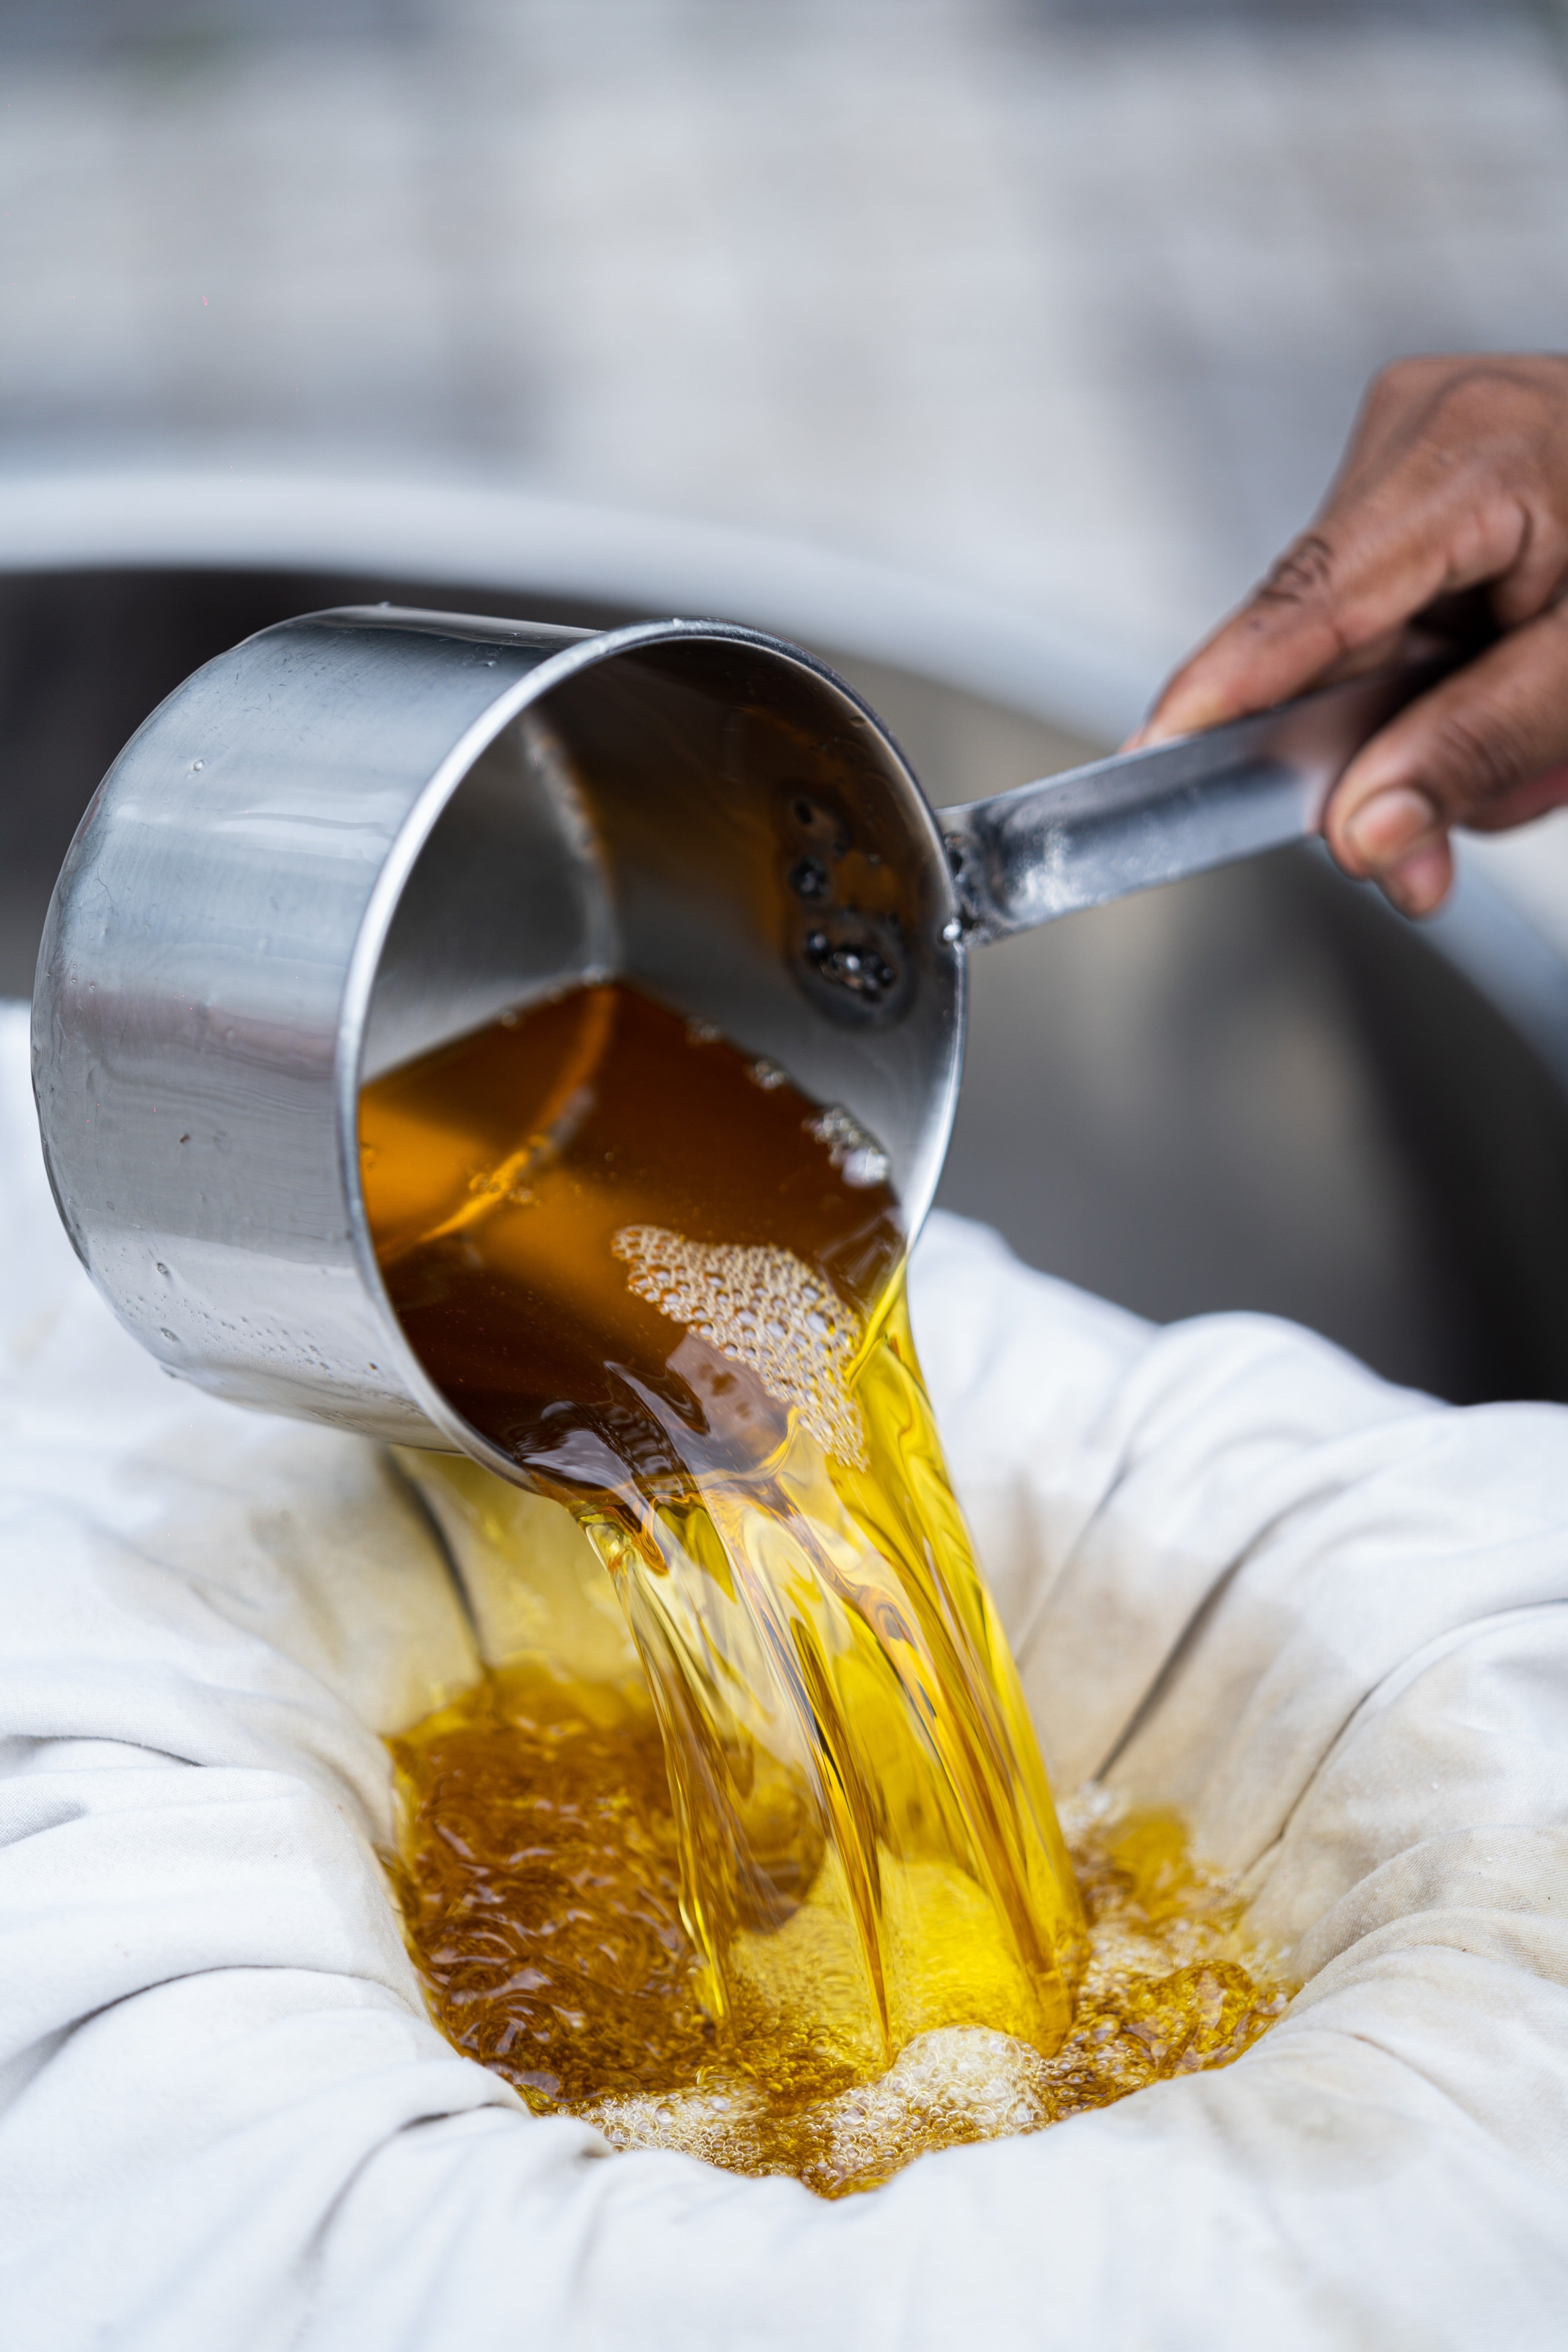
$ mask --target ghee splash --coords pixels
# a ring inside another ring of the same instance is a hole
[[[511,2019],[479,2029],[489,2063],[531,2048],[518,2082],[548,2105],[647,2084],[628,2056],[647,2031],[667,2082],[714,2054],[764,2111],[795,2113],[880,2078],[919,2036],[978,2029],[1047,2058],[1062,2045],[1084,1949],[1083,1916],[1016,1673],[949,1486],[903,1307],[903,1231],[880,1151],[843,1110],[809,1102],[781,1072],[623,986],[587,987],[501,1021],[374,1082],[360,1101],[363,1186],[384,1280],[405,1332],[430,1376],[463,1414],[575,1517],[614,1580],[642,1668],[642,1689],[520,1696],[496,1676],[452,1725],[478,1803],[468,1853],[500,1874],[468,1886],[458,1921],[416,1948],[458,1954],[443,2016],[489,2018],[492,1961],[526,1993],[539,1957],[511,1966],[530,1868],[578,1874],[580,1914],[626,1943],[626,1967],[578,1969],[581,2000],[551,1978],[549,2047]],[[589,1843],[563,1864],[524,1801],[518,1828],[488,1779],[525,1722],[538,1773],[612,1759],[578,1830]],[[412,1919],[423,1917],[418,1835],[404,1857]],[[615,1851],[642,1870],[637,1904],[621,1904]],[[632,1947],[667,1956],[633,2000]],[[437,1750],[404,1743],[405,1772]],[[668,1811],[657,1802],[656,1733]]]

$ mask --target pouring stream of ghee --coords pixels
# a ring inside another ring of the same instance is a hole
[[[1087,1923],[1015,1669],[950,1486],[910,1332],[903,1286],[904,1234],[881,1150],[842,1109],[813,1104],[782,1073],[624,986],[591,986],[512,1014],[368,1086],[360,1102],[363,1186],[384,1279],[408,1340],[434,1383],[525,1475],[528,1496],[463,1458],[425,1455],[410,1465],[441,1521],[485,1535],[510,1591],[483,1683],[393,1744],[404,1814],[397,1872],[410,1939],[437,2014],[457,2043],[508,2075],[535,2105],[590,2115],[616,2145],[677,2145],[745,2170],[792,2170],[826,2195],[872,2185],[921,2148],[1036,2126],[1171,2073],[1227,2062],[1263,2030],[1283,1996],[1250,1973],[1229,1894],[1192,1864],[1169,1822],[1079,1824]],[[613,1584],[635,1652],[605,1630],[594,1553]],[[589,1539],[562,1555],[558,1503]]]
[[[1016,1675],[953,1500],[910,1334],[902,1282],[904,1235],[880,1150],[844,1113],[809,1102],[784,1076],[625,986],[583,988],[470,1035],[367,1087],[360,1108],[364,1190],[384,1281],[414,1350],[453,1405],[577,1518],[616,1583],[651,1696],[675,1807],[683,1922],[701,1961],[700,2002],[724,2038],[780,2091],[879,2074],[917,2033],[963,2023],[992,2027],[1050,2053],[1067,2031],[1082,1916]]]

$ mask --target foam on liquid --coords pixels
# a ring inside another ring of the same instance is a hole
[[[742,1247],[696,1244],[656,1226],[631,1226],[616,1234],[610,1246],[627,1265],[629,1289],[732,1362],[748,1367],[774,1402],[797,1414],[800,1427],[828,1454],[862,1470],[867,1466],[865,1430],[847,1384],[862,1339],[858,1318],[847,1312],[827,1285],[787,1250],[767,1246]]]

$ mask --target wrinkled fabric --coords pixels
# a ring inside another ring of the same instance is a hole
[[[877,2193],[825,2205],[790,2180],[740,2180],[671,2154],[611,2156],[585,2126],[531,2117],[504,2084],[452,2053],[426,2015],[376,1858],[392,1828],[382,1738],[476,1671],[470,1631],[428,1519],[392,1464],[365,1441],[229,1409],[167,1379],[120,1329],[74,1263],[47,1196],[26,1077],[26,1013],[0,1019],[0,2293],[5,2342],[18,2351],[498,2352],[504,2347],[723,2348],[1136,2347],[1136,2352],[1563,2346],[1568,2299],[1568,1412],[1525,1404],[1458,1412],[1388,1386],[1311,1336],[1262,1318],[1216,1317],[1161,1331],[1022,1267],[984,1230],[933,1218],[912,1274],[916,1323],[952,1468],[1013,1639],[1058,1788],[1089,1778],[1184,1809],[1203,1851],[1246,1879],[1257,1920],[1305,1988],[1272,2033],[1231,2069],[1169,2083],[1033,2137],[926,2157]]]

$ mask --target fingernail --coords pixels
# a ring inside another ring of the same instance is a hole
[[[1427,794],[1414,787],[1397,786],[1376,792],[1346,823],[1343,835],[1351,850],[1371,868],[1382,868],[1440,824],[1438,809]]]
[[[1380,876],[1381,886],[1402,912],[1418,919],[1436,910],[1447,896],[1451,874],[1447,848],[1439,845],[1421,849]]]

